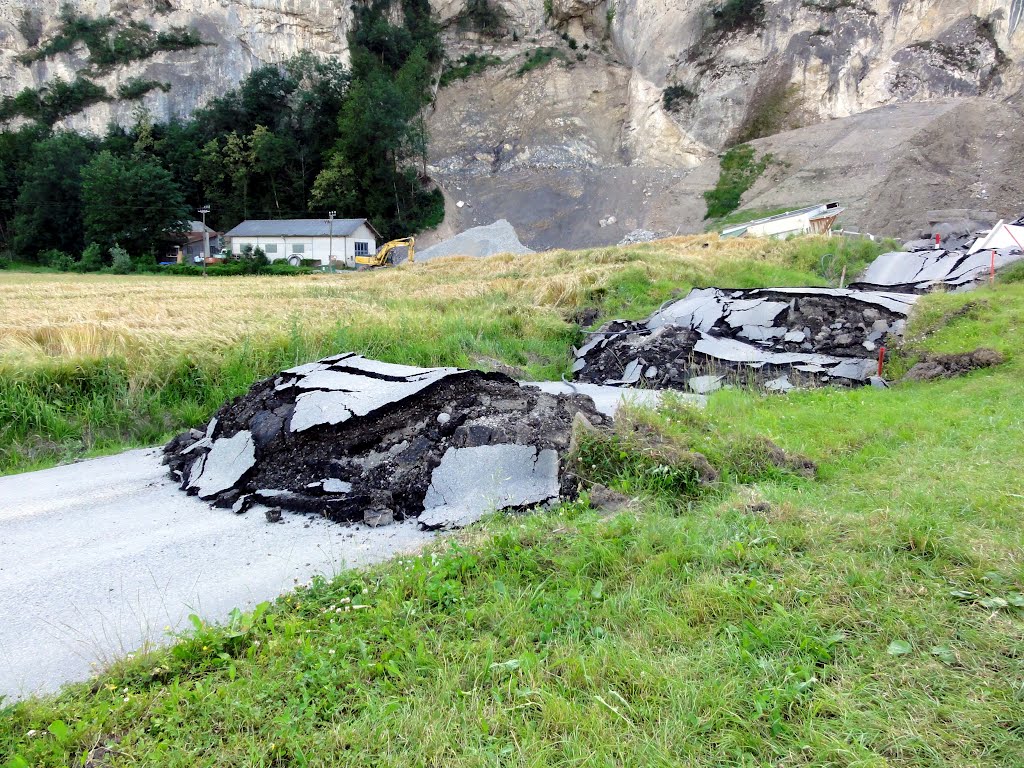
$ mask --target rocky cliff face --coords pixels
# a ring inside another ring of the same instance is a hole
[[[715,14],[710,0],[490,0],[504,18],[504,35],[497,39],[477,34],[460,22],[468,0],[435,0],[434,9],[445,26],[449,57],[485,52],[503,62],[440,90],[432,115],[431,166],[454,202],[469,194],[498,199],[503,188],[520,190],[524,202],[544,198],[550,210],[535,213],[530,220],[540,235],[523,237],[530,246],[561,244],[565,238],[543,236],[544,230],[563,232],[566,211],[586,209],[596,222],[615,218],[614,233],[626,227],[627,220],[641,225],[687,219],[683,229],[694,227],[690,190],[680,174],[712,157],[729,143],[858,114],[886,105],[977,96],[1016,106],[1024,83],[1024,0],[773,0],[726,3],[738,13]],[[106,73],[96,80],[110,92],[134,76],[171,83],[170,92],[150,92],[144,103],[158,119],[186,113],[233,85],[256,65],[283,60],[302,50],[344,58],[351,13],[348,0],[152,0],[143,4],[87,0],[74,4],[81,14],[135,18],[163,30],[178,25],[194,27],[208,46],[156,56]],[[80,49],[26,66],[16,56],[56,31],[60,0],[9,0],[0,6],[0,95],[43,84],[56,75],[69,79],[86,64]],[[112,119],[128,121],[136,104],[101,103],[68,120],[70,128],[99,131]],[[453,208],[455,219],[469,223],[491,209]],[[533,69],[526,65],[539,49],[548,49],[550,61]],[[593,230],[583,240],[608,240],[614,232]],[[677,211],[663,208],[672,198],[688,199]],[[622,216],[610,211],[626,205]]]
[[[118,67],[94,79],[112,95],[123,84],[134,78],[170,83],[170,91],[149,93],[143,101],[157,120],[187,114],[235,85],[256,66],[285,60],[306,49],[325,56],[346,56],[351,11],[346,0],[146,0],[137,3],[126,0],[79,0],[71,4],[78,14],[95,18],[112,17],[124,22],[131,20],[147,23],[158,32],[181,26],[193,28],[206,44],[189,50],[159,53],[149,59]],[[0,3],[0,95],[13,95],[25,87],[38,88],[55,77],[71,80],[88,65],[82,44],[65,53],[25,66],[17,58],[36,43],[50,38],[60,29],[60,11],[68,0],[9,0]],[[88,132],[102,132],[111,120],[129,123],[137,104],[129,102],[108,102],[92,106],[67,120],[67,127]]]

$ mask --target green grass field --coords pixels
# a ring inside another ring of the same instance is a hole
[[[1019,405],[1024,391],[1024,285],[1013,283],[965,294],[924,297],[889,372],[896,375],[925,351],[956,352],[990,345],[1006,354],[1006,364],[958,379],[874,389],[822,390],[773,397],[734,389],[714,394],[704,412],[670,401],[658,413],[634,412],[610,434],[588,437],[577,460],[580,474],[636,497],[632,509],[612,516],[591,509],[585,498],[549,514],[493,518],[416,556],[311,585],[222,626],[201,626],[169,648],[122,662],[92,682],[9,707],[0,714],[0,753],[11,767],[80,765],[105,744],[102,766],[1024,766],[1024,416]],[[639,314],[668,297],[673,280],[652,275],[639,291],[626,264],[603,285],[602,306]],[[813,479],[766,458],[766,440],[818,464]],[[695,483],[693,452],[705,455],[721,474],[712,487]]]

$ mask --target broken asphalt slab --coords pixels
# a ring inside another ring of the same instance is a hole
[[[907,243],[907,250],[880,254],[851,287],[869,290],[879,289],[921,293],[941,287],[951,290],[969,290],[988,278],[993,270],[997,272],[1010,265],[1024,259],[1024,218],[1010,223],[1000,221],[990,228],[971,232],[967,226],[976,222],[963,222],[961,227],[938,223],[932,227],[941,247],[937,247],[934,240],[924,238]]]
[[[290,369],[254,385],[247,394],[223,406],[205,431],[192,430],[174,439],[165,449],[166,460],[181,489],[217,506],[244,513],[252,503],[316,514],[337,521],[383,525],[395,520],[417,519],[424,528],[448,528],[466,525],[493,511],[531,507],[573,497],[577,491],[570,474],[563,472],[563,459],[571,444],[574,419],[579,415],[592,425],[610,424],[615,411],[625,402],[656,406],[661,395],[593,385],[558,382],[519,383],[504,374],[452,368],[421,368],[382,362],[347,353]]]
[[[149,448],[52,469],[0,478],[0,614],[6,618],[0,626],[0,696],[15,698],[57,690],[64,683],[87,679],[96,668],[145,646],[169,641],[165,627],[178,631],[188,628],[192,612],[209,621],[222,621],[233,608],[250,609],[259,602],[270,600],[319,574],[329,577],[348,568],[364,566],[424,547],[434,536],[409,523],[374,530],[364,526],[342,526],[297,515],[284,515],[280,524],[270,525],[263,514],[212,514],[207,502],[182,494],[166,474],[159,450]]]
[[[587,343],[575,351],[574,376],[578,381],[605,385],[677,389],[706,395],[726,383],[756,383],[771,391],[786,391],[792,387],[833,383],[848,385],[867,383],[876,364],[877,351],[889,336],[900,336],[917,295],[892,292],[821,288],[695,289],[684,298],[666,305],[642,322],[612,321],[588,336]]]

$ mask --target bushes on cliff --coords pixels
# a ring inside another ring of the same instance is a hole
[[[763,0],[726,0],[722,4],[713,9],[712,14],[714,31],[724,33],[760,26],[764,23],[765,11]]]

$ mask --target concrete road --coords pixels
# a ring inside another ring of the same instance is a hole
[[[317,574],[332,575],[341,570],[382,561],[399,552],[416,551],[433,537],[411,523],[378,529],[347,527],[286,513],[282,523],[269,524],[259,508],[239,517],[227,510],[217,510],[180,492],[166,474],[157,449],[145,449],[38,472],[0,478],[0,695],[15,699],[31,694],[54,691],[66,682],[87,679],[98,667],[146,645],[168,641],[168,632],[185,628],[191,613],[220,622],[233,607],[247,608],[274,597]]]

